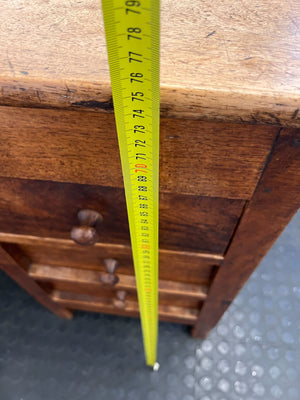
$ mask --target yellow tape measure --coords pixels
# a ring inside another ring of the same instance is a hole
[[[158,199],[159,187],[158,183],[159,159],[159,0],[102,0],[103,12],[115,115],[116,121],[124,182],[134,264],[144,344],[146,363],[151,366],[157,366],[156,359],[156,354],[158,330]]]

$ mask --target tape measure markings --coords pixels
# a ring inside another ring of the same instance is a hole
[[[159,0],[154,0],[102,0],[108,54],[115,114],[121,159],[135,271],[146,359],[147,365],[154,365],[156,360],[157,333],[158,327],[158,176],[159,154]]]

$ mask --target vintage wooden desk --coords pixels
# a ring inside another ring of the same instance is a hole
[[[298,35],[299,3],[295,0],[254,0],[246,5],[238,0],[196,1],[163,0],[161,16],[161,140],[160,163],[160,319],[193,325],[194,336],[204,337],[217,322],[299,206],[300,200],[300,151],[299,58],[300,40]],[[62,317],[70,318],[77,309],[138,317],[138,310],[120,163],[118,150],[100,5],[99,0],[45,1],[0,0],[1,19],[0,26],[0,130],[0,266],[13,279],[47,308]],[[111,163],[108,154],[114,154],[115,163]],[[170,211],[171,204],[177,208],[175,213]]]

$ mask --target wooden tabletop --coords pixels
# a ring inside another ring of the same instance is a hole
[[[181,2],[174,0],[161,0],[161,104],[162,116],[210,120],[269,124],[289,126],[300,126],[300,5],[299,0],[254,0],[250,2],[238,0],[186,0]],[[111,93],[100,0],[30,0],[0,0],[0,104],[36,107],[56,107],[70,109],[87,108],[103,112],[112,112]]]

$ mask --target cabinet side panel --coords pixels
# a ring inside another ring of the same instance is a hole
[[[199,337],[205,337],[218,321],[248,279],[251,274],[300,206],[300,130],[282,129],[261,180],[241,220],[224,260],[215,277],[209,290],[208,296],[199,314],[197,322],[194,327],[193,335]]]

